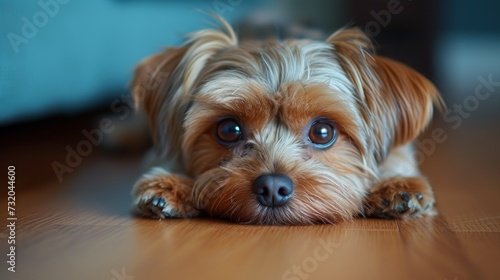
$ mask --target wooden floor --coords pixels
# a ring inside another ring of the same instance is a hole
[[[118,155],[96,150],[69,174],[65,174],[63,182],[58,183],[49,164],[54,160],[64,160],[64,145],[76,145],[78,138],[35,138],[19,142],[13,138],[2,150],[3,158],[0,173],[7,173],[6,165],[14,163],[17,167],[16,210],[16,273],[7,272],[6,258],[8,230],[2,226],[0,232],[0,279],[100,279],[104,280],[161,279],[500,279],[500,159],[498,114],[481,116],[479,112],[454,131],[449,124],[438,122],[433,127],[443,127],[448,138],[444,143],[436,144],[435,151],[427,156],[423,166],[424,172],[434,185],[439,217],[406,221],[362,219],[336,225],[300,226],[255,226],[232,224],[225,221],[202,219],[180,220],[148,220],[131,217],[128,211],[131,200],[129,194],[131,186],[139,175],[141,158],[139,154]],[[5,206],[0,206],[0,218],[3,225],[8,214]],[[2,174],[3,184],[0,201],[5,205],[7,190]],[[50,178],[42,177],[40,173],[47,173]],[[58,146],[50,151],[50,145]]]

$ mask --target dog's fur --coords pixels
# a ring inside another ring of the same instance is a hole
[[[239,43],[234,32],[221,18],[221,29],[197,31],[182,47],[168,49],[141,62],[136,70],[133,88],[135,100],[149,118],[158,155],[165,159],[165,166],[154,168],[137,182],[133,189],[134,206],[140,215],[157,218],[197,216],[202,213],[243,223],[300,225],[318,223],[332,223],[351,219],[359,215],[389,218],[408,218],[435,214],[433,192],[427,180],[421,176],[413,156],[412,141],[421,133],[432,117],[433,105],[441,102],[438,92],[431,82],[413,70],[397,62],[375,55],[370,39],[357,29],[343,29],[330,36],[325,42],[297,40]],[[279,207],[265,207],[257,201],[251,187],[257,176],[268,174],[287,174],[296,189],[286,205]],[[334,122],[338,135],[336,142],[329,149],[316,149],[306,136],[311,124],[320,117]],[[243,139],[233,145],[222,145],[216,140],[215,131],[219,121],[229,117],[238,121],[243,131]]]

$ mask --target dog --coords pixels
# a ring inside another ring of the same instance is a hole
[[[150,124],[157,154],[164,162],[143,175],[132,189],[134,211],[141,216],[159,219],[196,217],[202,215],[251,224],[301,225],[347,221],[360,216],[399,219],[436,215],[434,195],[430,183],[421,174],[415,161],[412,143],[430,122],[434,111],[442,102],[436,87],[422,75],[402,64],[375,54],[371,40],[357,28],[343,28],[324,41],[300,40],[238,42],[236,34],[227,22],[218,17],[219,27],[193,32],[182,46],[167,49],[140,62],[136,69],[132,85],[132,92],[137,106],[145,112]]]

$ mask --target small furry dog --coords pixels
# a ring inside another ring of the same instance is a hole
[[[134,208],[140,215],[153,218],[182,217],[196,217],[202,213],[242,223],[296,225],[339,222],[361,216],[403,219],[435,214],[433,193],[430,184],[420,173],[413,156],[412,141],[421,133],[432,117],[434,104],[441,105],[439,93],[431,82],[415,71],[397,62],[375,55],[370,39],[358,29],[343,29],[330,36],[326,41],[296,40],[239,43],[233,29],[220,18],[220,28],[203,30],[193,33],[185,44],[177,48],[170,48],[141,62],[136,70],[132,91],[136,102],[148,116],[158,154],[164,161],[164,166],[154,168],[140,178],[133,188]]]

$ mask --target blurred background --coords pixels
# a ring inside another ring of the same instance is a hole
[[[340,245],[309,279],[377,279],[499,279],[500,237],[500,207],[498,202],[500,175],[500,28],[500,1],[496,0],[307,0],[0,0],[0,175],[4,178],[8,166],[15,166],[16,208],[18,243],[18,272],[10,278],[6,268],[7,236],[13,232],[2,224],[0,231],[0,279],[133,279],[115,276],[120,270],[141,279],[217,279],[263,279],[266,271],[276,280],[293,265],[307,262],[318,247],[317,240],[335,240]],[[136,64],[144,58],[161,51],[163,47],[180,45],[187,33],[209,27],[211,18],[199,10],[217,13],[228,20],[242,39],[265,38],[307,37],[322,40],[341,27],[357,26],[373,39],[379,54],[401,61],[421,72],[437,85],[447,105],[445,112],[435,114],[433,124],[416,143],[416,155],[423,172],[432,183],[440,215],[433,219],[416,219],[409,222],[362,219],[332,227],[279,227],[227,226],[223,221],[199,219],[159,221],[130,218],[131,188],[141,174],[150,144],[146,125],[134,110],[128,87]],[[0,219],[6,221],[8,188],[2,185]]]
[[[127,129],[135,120],[128,88],[134,66],[142,59],[161,50],[165,46],[174,46],[182,43],[184,34],[209,26],[210,18],[199,10],[214,12],[231,21],[241,38],[298,37],[325,38],[337,29],[346,26],[357,26],[366,32],[375,42],[379,53],[403,62],[416,69],[435,82],[441,91],[450,111],[437,118],[446,129],[454,130],[464,122],[484,121],[497,122],[500,85],[500,1],[486,0],[472,2],[463,0],[416,1],[406,0],[338,1],[316,0],[306,1],[292,0],[258,1],[242,0],[198,0],[192,1],[170,0],[61,0],[15,1],[0,0],[0,145],[2,161],[28,166],[36,165],[32,178],[22,178],[27,185],[57,180],[51,164],[64,161],[70,147],[75,147],[85,137],[82,131],[96,129],[104,117],[109,118],[116,129],[106,135],[103,141],[93,147],[94,151],[112,152],[123,146],[145,150],[147,141],[133,137],[127,137]],[[478,90],[488,95],[485,99],[476,97]]]

